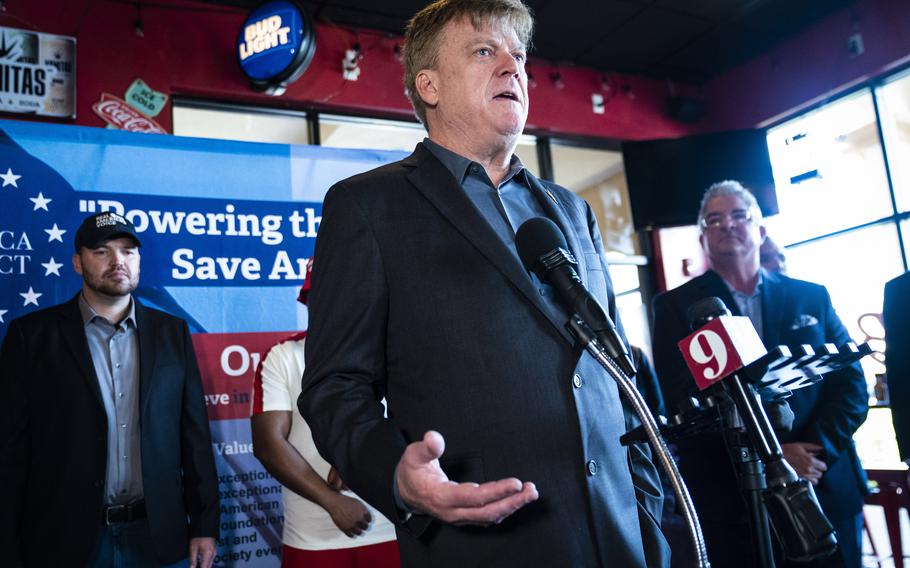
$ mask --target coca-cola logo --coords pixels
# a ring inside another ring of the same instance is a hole
[[[92,107],[94,112],[107,123],[119,129],[131,132],[152,133],[167,133],[157,122],[134,109],[123,100],[108,93],[103,93],[101,101],[96,102]]]

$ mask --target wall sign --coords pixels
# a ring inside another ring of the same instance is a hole
[[[315,29],[309,16],[295,0],[268,0],[252,11],[243,24],[237,40],[237,57],[243,73],[249,78],[254,89],[278,96],[283,94],[287,86],[301,76],[312,59],[316,46]]]
[[[47,34],[0,26],[0,111],[47,116],[75,118],[75,82],[76,40],[72,37]]]
[[[168,95],[154,90],[141,79],[137,77],[128,88],[125,95],[125,99],[130,105],[150,118],[156,117],[162,111],[168,100]]]
[[[112,128],[131,132],[165,134],[168,132],[151,118],[138,111],[122,99],[105,92],[101,94],[101,99],[92,106],[93,111]]]

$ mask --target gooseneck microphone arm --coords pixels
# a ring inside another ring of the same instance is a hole
[[[625,374],[631,377],[637,373],[630,355],[619,335],[613,322],[600,304],[583,285],[575,269],[577,262],[574,256],[566,250],[564,239],[563,246],[558,246],[538,256],[538,268],[535,272],[542,281],[547,282],[556,290],[560,299],[570,311],[578,315],[585,324],[592,330],[602,346]],[[553,228],[559,230],[553,223]]]
[[[544,218],[532,218],[520,226],[516,234],[516,246],[525,268],[556,289],[559,298],[571,314],[567,327],[589,353],[615,381],[639,418],[661,466],[668,476],[682,509],[693,544],[698,568],[710,568],[705,542],[692,499],[651,413],[631,378],[636,372],[626,349],[609,317],[593,296],[585,289],[573,267],[575,261],[568,249],[564,236],[554,222]]]
[[[696,566],[700,568],[711,568],[704,538],[696,510],[690,494],[665,441],[659,432],[659,428],[645,401],[632,380],[623,372],[583,321],[576,317],[571,317],[568,326],[572,332],[586,348],[589,353],[608,373],[616,382],[641,422],[651,446],[654,450],[662,469],[666,472],[683,514],[696,556]]]

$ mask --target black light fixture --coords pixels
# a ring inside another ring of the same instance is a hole
[[[554,87],[559,90],[563,89],[565,86],[564,82],[559,71],[555,71],[550,74],[550,78],[553,83]]]
[[[144,26],[142,18],[141,5],[141,1],[136,2],[137,14],[137,18],[135,22],[134,27],[135,35],[140,38],[144,38]]]

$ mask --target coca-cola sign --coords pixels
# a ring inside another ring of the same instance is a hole
[[[118,129],[131,132],[152,133],[167,134],[166,130],[154,120],[144,115],[130,106],[122,99],[108,93],[102,93],[102,98],[92,106],[93,111],[107,123]]]

